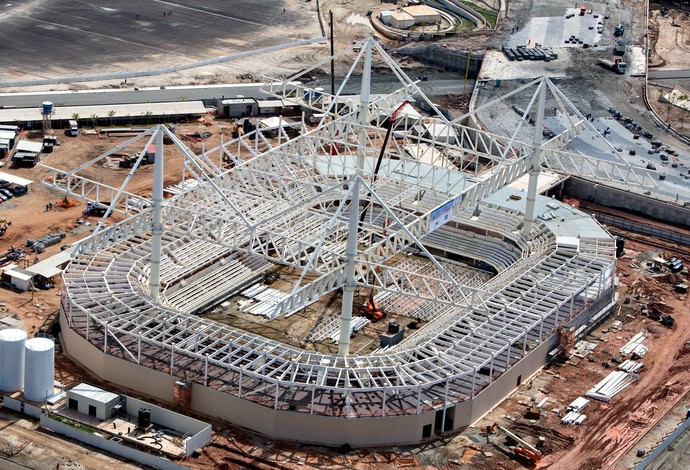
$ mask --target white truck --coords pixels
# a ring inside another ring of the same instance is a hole
[[[70,136],[78,136],[78,125],[76,120],[70,120],[68,121],[69,127],[69,132]]]
[[[627,70],[627,64],[619,58],[617,58],[614,60],[599,58],[597,62],[600,65],[606,68],[619,74],[625,74]]]

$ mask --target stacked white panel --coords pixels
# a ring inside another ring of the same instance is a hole
[[[0,391],[7,392],[15,392],[21,390],[24,385],[24,368],[25,346],[27,335],[23,330],[15,329],[0,330]]]
[[[33,338],[26,341],[25,352],[24,389],[24,396],[27,400],[41,402],[46,401],[48,397],[52,396],[54,391],[54,342],[46,338]]]

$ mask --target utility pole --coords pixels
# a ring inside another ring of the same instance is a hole
[[[331,72],[331,94],[335,96],[335,88],[334,55],[335,55],[334,50],[334,27],[333,14],[332,10],[329,10],[330,34],[330,50],[331,58],[330,62]]]

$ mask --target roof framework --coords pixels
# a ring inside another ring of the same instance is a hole
[[[345,417],[416,414],[472,397],[555,331],[558,326],[585,312],[601,309],[612,297],[615,244],[609,236],[580,237],[578,250],[562,244],[546,225],[539,221],[528,236],[520,235],[521,214],[482,201],[528,171],[528,146],[447,119],[441,114],[424,119],[454,131],[456,141],[435,141],[417,133],[413,122],[402,121],[396,128],[376,178],[372,172],[385,136],[384,117],[405,98],[427,99],[373,41],[369,41],[401,79],[401,90],[370,102],[371,123],[360,123],[357,103],[338,94],[315,100],[313,93],[298,86],[295,94],[283,82],[268,85],[273,92],[328,114],[316,129],[303,128],[301,137],[272,143],[258,130],[202,155],[194,155],[162,125],[139,137],[167,136],[185,153],[185,167],[195,179],[162,207],[161,294],[157,301],[148,294],[154,212],[142,204],[138,212],[119,224],[102,229],[78,246],[64,275],[63,308],[71,328],[106,353],[278,409]],[[372,287],[399,304],[421,309],[430,324],[392,349],[369,355],[332,356],[308,351],[199,318],[192,314],[215,299],[243,286],[272,262],[294,267],[303,273],[290,295],[274,303],[266,316],[270,319],[290,315],[345,284],[346,242],[353,209],[360,215],[368,207],[356,232],[358,250],[355,277],[358,286]],[[450,264],[437,259],[427,249],[434,246],[484,260],[496,267],[499,274],[488,282],[469,275],[461,278]],[[77,176],[81,167],[71,171],[55,170],[49,185],[90,197],[105,187]],[[416,161],[403,148],[423,144],[433,146],[441,156],[452,160],[456,168]],[[424,269],[395,263],[395,256],[413,247],[430,258]],[[127,210],[125,185],[113,196],[111,209]],[[234,164],[228,171],[216,166],[208,156],[216,152]],[[191,295],[199,284],[212,287],[206,297]],[[452,223],[437,229],[439,216],[447,214]],[[358,186],[360,204],[351,204]],[[364,168],[356,164],[363,156]]]

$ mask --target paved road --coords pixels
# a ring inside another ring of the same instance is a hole
[[[191,100],[211,99],[215,97],[234,97],[238,95],[259,97],[266,95],[260,92],[260,84],[228,84],[222,85],[187,87],[168,87],[164,89],[152,88],[113,90],[73,91],[21,93],[0,93],[0,106],[13,106],[17,108],[37,107],[42,101],[50,101],[62,106],[124,104],[150,102],[165,102],[178,101],[182,99]],[[464,86],[463,78],[456,74],[441,74],[428,77],[428,81],[418,83],[420,87],[428,96],[462,93]],[[372,86],[372,93],[389,93],[400,87],[399,82],[391,77],[382,77],[376,79]],[[345,91],[353,95],[359,92],[359,82],[353,79]],[[326,79],[321,79],[311,86],[330,89],[330,81]],[[471,92],[475,81],[469,80],[467,84],[467,91]]]
[[[240,3],[221,0],[120,0],[115,2],[104,0],[63,0],[37,1],[11,1],[4,5],[0,15],[2,26],[0,30],[0,81],[15,80],[19,77],[41,79],[83,74],[120,72],[130,70],[133,61],[149,64],[154,68],[164,63],[186,63],[206,58],[237,53],[276,45],[276,27],[291,25],[280,33],[280,43],[303,38],[305,28],[315,31],[313,16],[309,8],[284,12],[284,0],[244,0]]]

